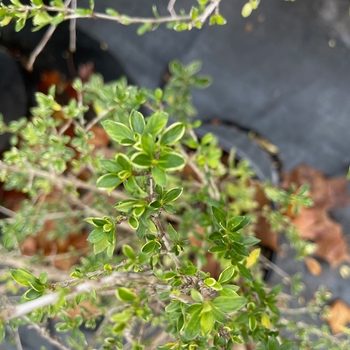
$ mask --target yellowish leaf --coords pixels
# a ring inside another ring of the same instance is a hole
[[[270,328],[270,319],[268,315],[264,313],[263,313],[261,317],[261,324],[266,328]]]
[[[253,9],[252,8],[251,4],[249,2],[245,4],[242,9],[241,13],[244,18],[249,17]]]
[[[249,268],[254,265],[257,261],[259,257],[261,249],[259,248],[257,248],[252,251],[246,259],[246,267]]]

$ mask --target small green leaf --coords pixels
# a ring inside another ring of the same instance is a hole
[[[245,4],[242,9],[241,14],[244,18],[249,17],[252,12],[253,9],[250,2],[249,2]]]
[[[122,140],[125,139],[134,140],[134,132],[131,130],[125,125],[119,122],[112,121],[110,120],[106,120],[108,121],[104,121],[101,123],[104,128],[108,134],[112,139],[113,140],[123,145]]]
[[[112,189],[116,187],[122,183],[122,179],[120,179],[118,175],[113,173],[109,173],[102,176],[97,180],[97,187],[102,188],[112,188]]]
[[[103,239],[98,241],[93,245],[94,253],[96,255],[104,251],[109,245],[107,239]]]
[[[212,307],[212,312],[214,319],[218,322],[222,324],[226,324],[227,322],[227,318],[224,313],[217,308],[216,307]]]
[[[154,137],[158,136],[159,134],[166,125],[168,121],[168,114],[164,112],[157,112],[148,118],[144,132],[149,133]]]
[[[204,299],[203,298],[201,294],[195,289],[191,289],[191,298],[195,301],[201,303],[202,303]]]
[[[212,207],[212,211],[214,219],[218,225],[224,228],[226,228],[226,216],[224,212],[220,209],[214,206]]]
[[[240,275],[246,279],[251,282],[253,281],[253,278],[251,273],[244,265],[240,264],[237,265]]]
[[[221,296],[216,298],[211,302],[213,306],[217,307],[220,310],[227,313],[236,311],[242,308],[247,302],[246,298],[242,297],[230,298],[232,297],[221,297]]]
[[[153,252],[156,248],[156,241],[153,240],[148,242],[142,247],[141,251],[144,253],[149,254]]]
[[[23,296],[24,299],[28,300],[32,300],[37,298],[43,295],[43,291],[37,291],[34,289],[29,289]]]
[[[186,162],[184,157],[176,153],[172,152],[162,152],[158,160],[158,166],[164,170],[170,171],[171,170],[176,170],[180,169],[184,166]]]
[[[152,176],[155,182],[160,185],[162,186],[166,186],[167,184],[167,179],[166,172],[158,167],[156,166],[154,166],[151,171]]]
[[[18,283],[24,286],[30,287],[31,286],[30,283],[34,283],[36,279],[39,283],[40,281],[27,270],[22,268],[18,268],[20,269],[11,269],[11,274],[14,280]]]
[[[180,32],[185,31],[189,29],[189,23],[188,23],[183,22],[179,23],[174,26],[174,30]]]
[[[202,334],[205,335],[209,334],[212,330],[214,325],[214,319],[212,311],[207,311],[209,312],[203,312],[200,319],[200,323]]]
[[[168,203],[174,201],[181,196],[182,192],[183,192],[183,188],[177,187],[172,189],[171,189],[167,191],[164,195],[162,199],[165,202],[163,203]]]
[[[152,159],[148,154],[140,152],[136,153],[135,153],[131,159],[131,160],[135,166],[142,168],[149,168],[152,164]]]
[[[115,10],[111,8],[108,8],[105,10],[106,14],[107,14],[114,17],[118,17],[120,16],[119,12],[118,12]]]
[[[163,97],[163,90],[159,88],[156,89],[154,95],[155,93],[155,98],[159,101],[161,101]]]
[[[170,72],[174,75],[181,76],[183,74],[184,70],[184,69],[181,63],[177,60],[174,60],[169,63],[169,68]]]
[[[155,143],[151,134],[147,133],[144,133],[141,137],[141,146],[144,153],[145,153],[152,159],[154,158],[155,148]]]
[[[225,25],[227,23],[226,19],[219,14],[217,14],[216,17],[216,23],[219,25]]]
[[[137,298],[137,297],[133,292],[128,289],[123,287],[119,287],[118,289],[117,287],[117,291],[116,293],[119,300],[126,302],[132,302],[136,300]]]
[[[182,123],[178,122],[173,124],[166,129],[160,140],[160,144],[163,145],[171,146],[172,145],[176,142],[181,139],[184,134],[185,130],[185,125]]]
[[[248,325],[250,330],[253,331],[254,331],[257,325],[257,322],[255,316],[252,314],[250,314],[248,318]]]
[[[136,133],[142,134],[144,132],[145,126],[145,121],[143,115],[139,112],[135,110],[133,110],[130,115],[130,126],[132,130]]]
[[[131,260],[135,260],[136,259],[136,255],[135,254],[134,249],[127,244],[123,244],[123,249],[122,247],[123,253],[127,258]]]
[[[200,308],[190,316],[184,328],[184,334],[187,339],[191,340],[198,336],[201,331],[200,315],[202,311],[202,308]]]
[[[128,213],[135,205],[138,201],[136,200],[130,199],[126,199],[128,200],[123,200],[118,203],[114,206],[114,208],[122,212]]]
[[[249,237],[244,237],[243,242],[242,242],[244,246],[249,247],[247,246],[252,246],[258,244],[260,241],[260,239],[256,239],[258,238],[251,236],[247,236]]]
[[[267,344],[267,350],[278,350],[280,349],[280,345],[278,341],[275,337],[270,337]]]
[[[233,232],[237,232],[241,229],[247,226],[250,222],[251,221],[250,218],[242,216],[236,216],[232,218],[231,218],[228,223],[228,229]]]
[[[173,300],[166,306],[165,311],[168,313],[173,313],[179,310],[181,306],[181,305],[180,301],[176,300]]]
[[[244,245],[237,242],[232,242],[231,245],[231,249],[236,253],[239,255],[247,257],[249,256],[249,252],[247,248]]]
[[[116,160],[117,164],[121,167],[121,169],[128,171],[126,172],[131,172],[132,170],[132,166],[129,159],[126,155],[120,153],[116,155]]]
[[[219,277],[218,282],[222,284],[227,283],[230,281],[233,276],[235,271],[233,266],[231,265],[230,265],[222,271]]]
[[[137,230],[138,226],[139,228],[139,223],[138,219],[134,216],[130,216],[128,220],[128,223],[130,227],[136,230]]]
[[[221,246],[214,246],[210,248],[209,247],[209,252],[214,253],[224,252],[228,250],[227,246],[223,245],[219,245]]]
[[[172,241],[176,243],[177,241],[178,243],[180,238],[179,235],[176,230],[175,230],[171,224],[168,224],[167,230],[169,237]]]
[[[104,168],[108,171],[112,173],[117,173],[123,170],[117,162],[116,160],[112,160],[102,159],[104,160],[100,160],[100,163],[103,168]]]
[[[0,321],[0,343],[2,343],[2,342],[5,338],[6,333],[5,326],[4,322],[2,321]]]
[[[137,34],[141,36],[142,35],[151,30],[152,28],[152,23],[148,22],[145,23],[139,26],[137,30]]]

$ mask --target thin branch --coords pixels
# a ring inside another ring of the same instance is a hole
[[[60,350],[70,350],[65,346],[57,339],[56,339],[48,334],[47,330],[32,322],[31,322],[29,318],[25,316],[24,318],[27,323],[28,321],[29,327],[30,328],[35,329],[40,336],[44,338],[49,342],[54,345]]]
[[[151,274],[147,273],[115,272],[110,275],[99,279],[90,280],[72,287],[71,292],[64,298],[67,300],[72,300],[78,295],[84,293],[90,293],[94,290],[99,290],[108,285],[115,285],[124,286],[128,283],[133,282],[143,285],[152,285],[159,286],[164,289],[171,286],[161,284],[157,278]],[[50,293],[25,303],[14,306],[5,310],[0,313],[0,319],[4,321],[21,317],[26,315],[35,310],[49,305],[53,305],[57,303],[61,296],[61,291]]]
[[[76,19],[71,19],[70,22],[69,31],[70,29],[70,40],[69,49],[72,53],[76,51]],[[77,7],[77,0],[71,0],[71,8],[74,13]]]
[[[324,333],[322,330],[315,327],[312,327],[312,329],[310,329],[310,324],[309,324],[302,322],[297,322],[295,325],[297,328],[301,330],[301,329],[308,330],[309,332],[314,334],[318,336],[322,339],[323,338],[325,338],[329,340],[335,344],[339,346],[341,345],[341,341],[334,336],[333,335]],[[286,319],[281,319],[279,322],[285,325],[287,325],[290,321]]]
[[[87,125],[85,128],[85,132],[89,131],[91,128],[106,116],[112,111],[116,108],[114,107],[110,107],[112,108],[109,108],[102,113],[98,115],[89,123]]]
[[[176,14],[173,8],[174,0],[170,0],[168,6],[168,10],[172,15],[157,18],[137,17],[130,17],[124,14],[110,15],[105,13],[95,12],[87,14],[76,14],[73,9],[66,6],[63,8],[52,6],[42,6],[41,10],[57,13],[63,13],[65,16],[65,20],[84,18],[101,19],[115,21],[122,24],[140,24],[145,23],[158,24],[172,22],[192,22],[192,19],[190,15],[176,15]],[[196,20],[204,23],[208,18],[219,6],[221,0],[212,0],[208,6],[206,7],[204,11]],[[23,6],[20,8],[6,8],[8,13],[19,12],[29,13],[34,10],[38,9],[34,6]],[[68,0],[69,4],[71,0]]]
[[[306,307],[295,308],[291,308],[279,307],[279,310],[282,312],[280,313],[291,315],[296,315],[304,313],[309,313],[309,307],[305,306]]]
[[[176,0],[170,0],[167,7],[168,12],[170,13],[172,17],[176,17],[177,15],[175,9],[174,11],[174,6],[176,2]]]
[[[157,216],[153,216],[151,219],[152,221],[156,226],[159,233],[160,237],[162,240],[168,255],[172,258],[177,268],[181,268],[183,266],[182,265],[179,259],[175,254],[170,252],[171,248],[171,245],[169,241],[166,233],[160,221],[160,218]]]
[[[207,6],[203,13],[197,18],[197,20],[203,23],[207,20],[210,15],[218,8],[221,1],[222,0],[212,0],[211,4]]]
[[[52,36],[57,27],[52,25],[47,29],[47,30],[42,38],[36,47],[32,52],[29,57],[28,61],[26,65],[26,69],[32,72],[34,63],[37,57],[45,47],[48,42]]]
[[[37,57],[45,47],[47,43],[50,39],[55,31],[57,27],[58,26],[51,25],[46,32],[36,47],[30,55],[28,61],[26,65],[26,69],[32,72],[34,63]],[[64,4],[65,7],[68,7],[71,1],[72,0],[66,0]],[[21,11],[21,9],[16,9],[17,11]],[[28,8],[27,10],[24,12],[28,12]]]
[[[48,180],[60,188],[65,187],[70,187],[83,189],[95,192],[96,193],[107,194],[107,191],[96,187],[95,185],[91,184],[76,178],[71,177],[69,178],[42,170],[36,169],[32,167],[24,169],[16,165],[9,165],[0,160],[0,169],[8,170],[9,171],[18,173],[22,173],[24,172],[29,175],[32,174],[38,177],[43,178]],[[111,198],[120,199],[126,199],[129,197],[123,193],[119,191],[113,191],[109,194]]]
[[[15,216],[16,213],[13,211],[7,208],[0,205],[0,213],[1,213],[9,217],[11,217]]]
[[[280,268],[275,264],[262,255],[259,255],[259,260],[265,265],[270,268],[282,277],[287,281],[289,282],[292,278],[292,277]]]
[[[23,349],[19,333],[18,329],[14,330],[14,337],[17,350],[23,350]]]

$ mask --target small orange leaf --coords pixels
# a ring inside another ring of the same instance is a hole
[[[305,260],[306,266],[310,273],[311,273],[316,276],[322,275],[321,274],[322,272],[322,268],[319,262],[315,259],[310,257],[306,257]]]
[[[342,332],[343,327],[345,327],[350,321],[350,307],[345,303],[341,300],[336,300],[330,307],[329,316],[326,317],[326,321],[328,322],[333,334],[336,334]]]

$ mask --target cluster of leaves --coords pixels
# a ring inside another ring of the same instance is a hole
[[[18,31],[22,30],[28,19],[32,20],[33,31],[36,31],[48,25],[56,26],[72,17],[77,18],[101,18],[114,21],[124,25],[129,25],[135,23],[141,23],[136,31],[140,36],[147,32],[156,30],[160,24],[165,23],[167,28],[182,31],[190,30],[194,28],[200,29],[205,21],[209,18],[209,25],[223,25],[227,22],[219,12],[219,1],[213,6],[209,0],[197,0],[197,6],[192,6],[189,12],[181,9],[177,15],[172,9],[171,16],[161,16],[156,6],[152,7],[153,17],[141,19],[122,14],[116,10],[108,7],[103,14],[95,11],[95,0],[89,0],[89,7],[69,7],[70,2],[59,0],[52,0],[48,6],[43,0],[31,0],[29,5],[22,4],[20,0],[10,0],[11,4],[7,5],[3,3],[0,4],[0,26],[7,26],[11,21],[15,21],[15,30]]]
[[[59,190],[59,201],[65,194],[73,212],[79,205],[90,215],[86,220],[90,227],[88,251],[65,281],[57,281],[55,275],[45,274],[35,277],[36,273],[23,268],[13,270],[9,273],[17,283],[26,288],[21,303],[0,313],[2,336],[4,336],[4,324],[16,327],[20,323],[32,322],[42,325],[47,318],[57,316],[60,320],[56,327],[59,332],[73,331],[67,338],[72,349],[83,349],[87,342],[79,326],[95,328],[97,319],[102,316],[104,320],[95,341],[106,349],[122,349],[126,340],[135,349],[141,349],[152,340],[133,334],[137,325],[144,327],[160,325],[169,336],[167,344],[152,344],[160,349],[231,349],[234,344],[248,344],[251,340],[262,349],[292,349],[294,344],[280,337],[280,314],[277,302],[280,286],[268,290],[258,264],[260,249],[255,246],[260,241],[253,236],[256,219],[254,194],[249,183],[254,175],[245,161],[236,164],[233,155],[223,164],[222,152],[214,135],[208,134],[198,140],[194,131],[198,123],[191,123],[191,87],[205,85],[209,81],[195,75],[200,66],[197,62],[184,67],[177,61],[170,64],[170,71],[174,73],[164,90],[149,90],[127,85],[126,80],[104,84],[101,77],[95,75],[84,85],[79,79],[72,84],[83,99],[79,102],[73,100],[65,107],[56,102],[53,88],[47,95],[37,94],[38,105],[32,109],[32,118],[1,125],[1,131],[13,133],[11,149],[5,153],[0,165],[2,179],[8,188],[26,192],[29,199],[22,210],[3,226],[6,231],[23,219],[23,211],[37,206],[38,198]],[[296,193],[269,189],[266,194],[288,208],[308,203],[303,188]],[[89,141],[95,137],[91,127],[93,122],[100,122],[112,145],[98,153]],[[26,309],[27,318],[21,318],[27,300],[36,301],[36,309]],[[89,105],[98,115],[87,123],[84,118]],[[95,195],[88,207],[82,201],[86,191]],[[300,276],[293,276],[295,292],[300,288]],[[20,248],[20,244],[6,244],[8,251]],[[78,176],[87,169],[89,182]],[[23,240],[29,231],[21,231],[18,241]],[[283,217],[275,218],[276,227],[284,222]],[[209,271],[215,264],[217,272]],[[170,124],[171,117],[178,120]],[[148,109],[148,114],[139,112]]]

